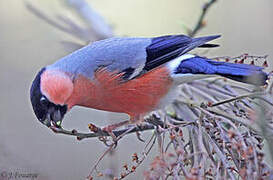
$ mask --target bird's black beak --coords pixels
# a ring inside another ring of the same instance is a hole
[[[48,127],[54,126],[60,128],[61,128],[62,120],[64,116],[59,108],[50,107],[48,110],[48,111],[44,120],[43,123],[44,124]]]

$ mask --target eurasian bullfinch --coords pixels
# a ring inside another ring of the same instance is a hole
[[[30,97],[34,112],[39,121],[48,126],[55,125],[61,127],[61,123],[64,116],[74,105],[83,106],[107,111],[125,113],[129,115],[132,122],[139,119],[149,112],[163,107],[169,104],[175,99],[178,85],[196,80],[210,77],[218,75],[238,81],[258,85],[264,85],[268,77],[267,73],[263,72],[263,68],[258,66],[215,61],[207,58],[189,54],[186,53],[197,47],[214,47],[218,45],[206,43],[220,37],[220,35],[194,38],[183,35],[171,35],[152,38],[129,38],[125,37],[121,38],[117,37],[103,40],[92,43],[80,49],[50,65],[43,68],[39,71],[32,84],[30,92]]]

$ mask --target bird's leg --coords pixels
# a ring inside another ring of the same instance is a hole
[[[129,121],[123,121],[123,122],[112,124],[107,126],[103,128],[102,129],[102,130],[107,132],[111,132],[116,129],[122,126],[129,124]]]
[[[117,140],[118,141],[116,136],[113,132],[113,130],[114,130],[122,126],[129,124],[130,121],[123,121],[123,122],[112,124],[107,126],[103,128],[102,129],[102,130],[107,132],[112,138],[115,144],[117,144]]]
[[[125,121],[118,123],[109,125],[103,128],[102,129],[102,130],[107,132],[112,138],[115,144],[116,144],[118,140],[116,136],[113,132],[113,130],[114,130],[122,126],[130,124],[135,124],[137,125],[141,123],[142,121],[143,123],[144,116],[142,115],[131,115],[129,121]],[[130,131],[130,130],[131,129],[127,130]]]
[[[146,116],[144,114],[141,114],[137,115],[131,116],[130,121],[132,124],[140,125],[144,120],[144,116]]]

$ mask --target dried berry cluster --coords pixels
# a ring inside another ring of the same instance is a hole
[[[264,89],[258,89],[231,84],[222,79],[217,79],[210,81],[197,81],[181,87],[182,91],[180,98],[173,104],[174,112],[166,112],[167,115],[166,122],[169,128],[163,130],[161,134],[169,134],[169,138],[165,138],[161,144],[167,144],[160,151],[162,154],[154,158],[150,166],[150,170],[145,172],[146,179],[153,179],[173,177],[175,179],[179,179],[184,176],[187,179],[213,179],[217,178],[232,179],[269,179],[273,178],[273,173],[272,168],[264,159],[264,144],[267,144],[272,155],[272,136],[273,130],[272,112],[273,108],[271,92],[272,84]],[[208,103],[198,103],[201,99],[205,99]],[[247,94],[242,96],[238,96],[238,92]]]

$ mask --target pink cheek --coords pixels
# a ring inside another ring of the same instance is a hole
[[[49,70],[43,73],[41,77],[41,87],[42,93],[46,95],[49,100],[56,104],[65,104],[66,100],[70,97],[73,91],[73,84],[69,76],[62,72]]]

